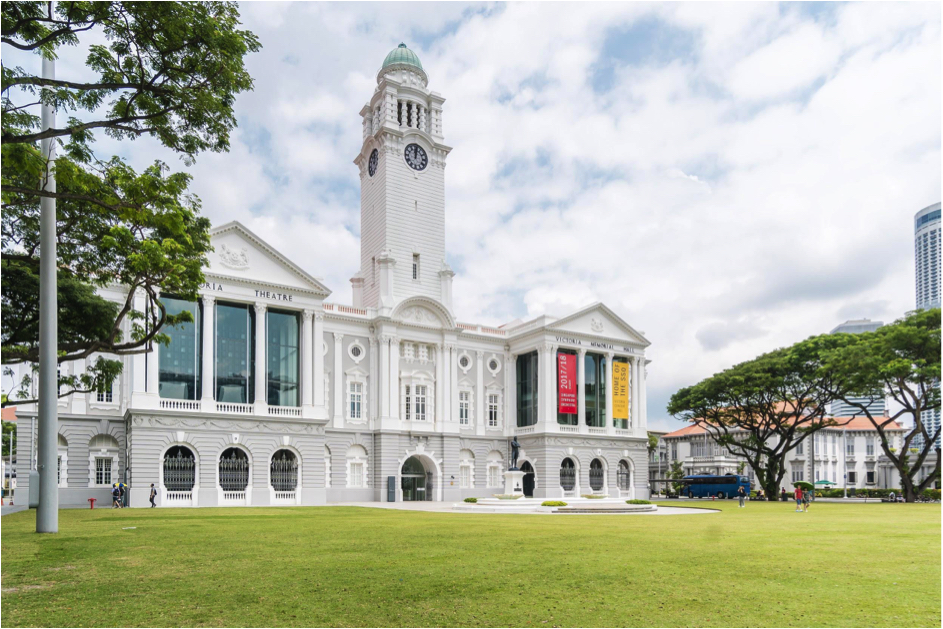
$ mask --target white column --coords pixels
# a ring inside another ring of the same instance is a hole
[[[484,351],[478,350],[475,355],[476,357],[476,380],[475,403],[476,407],[475,420],[476,433],[480,435],[484,434],[487,421],[487,410],[485,406],[485,400],[483,371]]]
[[[516,426],[517,417],[516,410],[516,356],[506,352],[504,365],[505,381],[504,401],[505,405],[504,422],[505,434],[510,434],[510,430]]]
[[[643,431],[647,429],[647,372],[646,359],[640,356],[639,400],[639,408],[640,427]]]
[[[342,346],[343,334],[335,332],[334,336],[333,398],[333,413],[334,427],[341,427],[343,423],[344,403],[344,385],[343,362],[343,348]]]
[[[585,397],[585,360],[586,350],[580,347],[578,355],[578,424],[580,432],[587,432],[585,418],[586,414]]]
[[[202,385],[201,404],[201,410],[205,412],[215,411],[215,356],[214,352],[215,342],[215,325],[216,321],[215,310],[215,298],[211,296],[203,296],[203,303],[202,360],[202,366],[201,381]]]
[[[399,402],[400,398],[399,375],[400,339],[392,336],[390,344],[390,407],[391,415],[401,419],[399,410],[400,406]]]
[[[390,418],[389,393],[390,382],[389,373],[389,353],[390,337],[386,335],[381,335],[379,339],[379,364],[380,414],[381,418]]]
[[[146,381],[147,394],[156,398],[159,396],[158,387],[159,389],[159,368],[158,364],[159,356],[159,345],[155,341],[147,355],[147,370]]]
[[[459,420],[459,407],[458,370],[458,347],[452,344],[450,354],[445,358],[448,362],[450,372],[451,380],[450,388],[451,392],[450,408],[451,416],[451,421],[457,424]]]
[[[313,350],[312,327],[312,323],[313,311],[305,309],[302,313],[301,366],[301,402],[303,410],[303,414],[308,415],[313,402],[312,390],[313,388],[313,378],[312,369],[313,365],[312,354]]]
[[[314,312],[314,330],[312,342],[314,382],[314,405],[319,418],[326,418],[326,401],[324,383],[324,352],[323,348],[324,342],[324,316],[323,312]]]
[[[378,363],[378,343],[375,336],[370,336],[369,339],[370,352],[369,357],[370,364],[369,373],[369,398],[370,420],[377,419],[379,413],[378,404],[379,394],[378,387],[379,375],[380,371]]]
[[[538,345],[537,350],[538,355],[537,366],[538,371],[537,378],[537,391],[534,400],[536,407],[536,429],[545,424],[543,416],[546,405],[546,393],[548,386],[548,380],[546,366],[546,354],[550,345]]]
[[[453,419],[451,411],[451,401],[455,393],[451,385],[451,365],[450,361],[451,349],[451,344],[443,343],[439,353],[442,363],[441,375],[443,383],[443,397],[441,406],[443,414],[442,421],[448,426]]]
[[[267,306],[263,303],[256,303],[254,307],[256,316],[255,321],[255,401],[254,405],[256,414],[267,414],[267,381],[266,337],[267,323],[266,318]]]
[[[614,433],[612,382],[612,363],[614,356],[614,352],[608,352],[606,355],[607,360],[606,365],[606,371],[605,375],[606,381],[605,385],[606,389],[605,398],[606,407],[605,424],[607,433],[612,434]]]
[[[435,421],[437,426],[441,428],[445,420],[444,409],[447,403],[446,390],[446,385],[444,381],[443,366],[443,354],[441,342],[434,345],[435,351],[436,379],[435,384]]]

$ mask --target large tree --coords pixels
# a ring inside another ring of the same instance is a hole
[[[701,426],[712,440],[724,447],[733,455],[743,457],[750,465],[769,500],[775,500],[785,474],[785,462],[787,454],[815,432],[836,422],[827,416],[827,405],[833,399],[827,375],[821,374],[811,357],[809,348],[793,347],[774,351],[737,365],[675,393],[669,402],[668,411],[679,418]]]
[[[2,363],[35,363],[38,357],[39,199],[46,196],[57,199],[59,362],[90,358],[85,374],[63,378],[62,395],[106,387],[120,371],[120,362],[104,356],[139,353],[168,340],[164,326],[192,320],[190,313],[168,316],[159,296],[163,292],[194,300],[200,285],[209,245],[209,221],[199,215],[199,199],[189,193],[190,175],[172,172],[160,161],[138,173],[119,157],[97,159],[91,148],[97,128],[117,140],[149,135],[190,163],[203,150],[226,151],[236,122],[233,110],[235,96],[253,86],[242,60],[260,47],[253,33],[240,29],[236,3],[210,2],[5,2],[2,6],[2,42],[6,50],[2,70]],[[7,62],[26,52],[55,58],[61,47],[84,45],[88,52],[82,76],[47,79]],[[54,164],[58,188],[53,193],[42,190],[47,167],[37,142],[51,137],[62,149]],[[40,129],[39,105],[55,105],[61,123],[52,129]],[[27,372],[20,391],[6,403],[27,402],[30,376]],[[99,294],[105,286],[117,286],[124,295],[118,303]]]
[[[929,428],[924,420],[924,413],[940,410],[941,346],[941,310],[937,309],[916,311],[893,323],[868,333],[831,335],[834,340],[819,353],[821,371],[832,388],[834,396],[855,408],[857,415],[867,417],[878,434],[884,454],[898,470],[905,499],[910,503],[925,489],[940,478],[940,452],[936,444],[940,436],[940,426]],[[883,401],[887,397],[893,400],[892,413],[876,415],[872,409],[875,401]],[[917,482],[918,472],[929,459],[933,461],[932,473]],[[893,435],[899,434],[897,426],[905,423],[911,426],[903,435],[899,448],[894,444]],[[814,346],[816,339],[811,339],[804,344]]]

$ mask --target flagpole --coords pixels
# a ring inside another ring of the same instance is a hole
[[[58,479],[57,450],[58,398],[57,327],[57,276],[56,199],[47,197],[40,197],[40,304],[38,434],[39,501],[36,518],[36,533],[58,533]],[[42,155],[45,161],[46,173],[43,191],[56,193],[55,165],[55,138],[46,138],[41,141]],[[53,105],[43,103],[41,111],[42,131],[55,127],[55,110]],[[44,79],[55,79],[55,61],[44,57],[42,61],[42,75]]]

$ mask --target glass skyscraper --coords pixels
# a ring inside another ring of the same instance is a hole
[[[875,331],[884,324],[880,321],[872,321],[868,319],[846,321],[833,329],[829,334],[843,333],[856,334]],[[864,416],[860,409],[842,401],[837,401],[832,403],[830,411],[833,417],[841,417]],[[884,415],[886,407],[884,399],[869,402],[869,398],[851,398],[855,401],[866,405],[873,416]]]
[[[914,217],[915,241],[915,270],[916,292],[916,308],[921,309],[939,308],[941,304],[940,289],[941,223],[941,203],[938,202],[919,211]],[[923,414],[923,420],[929,433],[936,431],[940,425],[940,409]],[[936,439],[936,447],[940,448],[940,438]],[[923,447],[921,442],[917,447]]]

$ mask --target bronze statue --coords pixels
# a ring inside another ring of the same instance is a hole
[[[511,467],[508,469],[511,471],[518,471],[517,463],[519,456],[520,449],[520,445],[515,436],[514,435],[510,444],[511,446]]]

